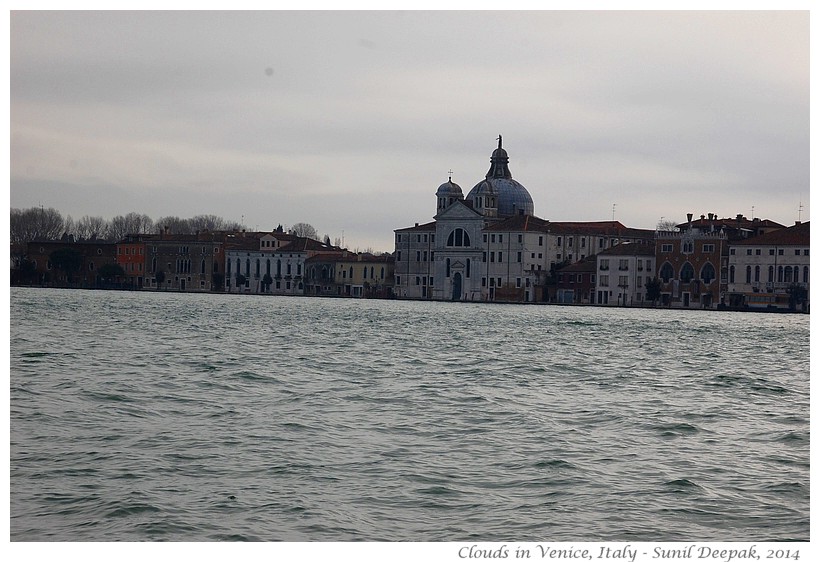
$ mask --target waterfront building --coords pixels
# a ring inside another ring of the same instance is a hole
[[[395,230],[395,294],[400,298],[475,301],[533,302],[555,300],[555,270],[625,241],[651,240],[655,231],[626,228],[616,221],[574,222],[552,222],[535,216],[533,200],[525,187],[512,178],[508,155],[499,136],[497,147],[491,155],[489,172],[465,196],[461,187],[450,178],[436,190],[436,213],[432,222]]]
[[[654,278],[655,242],[651,243],[623,243],[600,252],[596,256],[596,266],[597,274],[595,290],[590,302],[603,305],[622,306],[643,305],[647,303],[646,294],[646,282]]]
[[[234,237],[226,251],[226,261],[225,268],[228,281],[225,286],[225,292],[288,295],[306,295],[305,279],[306,260],[317,254],[324,253],[342,253],[342,249],[322,243],[318,241],[282,232],[274,232]]]
[[[142,289],[144,285],[145,275],[145,258],[146,240],[151,240],[155,236],[147,235],[129,235],[116,243],[116,263],[122,268],[125,275],[121,281],[125,286],[136,289]]]
[[[306,259],[306,294],[318,296],[335,296],[383,298],[392,296],[394,269],[394,258],[389,255],[356,254],[351,252],[322,252]]]
[[[728,305],[733,308],[770,309],[808,308],[810,269],[810,222],[797,223],[793,226],[773,231],[730,244],[728,260]]]
[[[229,233],[221,231],[203,231],[192,234],[173,234],[166,228],[157,236],[145,235],[141,238],[145,241],[145,275],[143,288],[155,290],[170,290],[186,292],[205,292],[221,290],[224,280],[224,243]]]
[[[555,302],[566,304],[590,304],[595,303],[595,297],[597,266],[596,256],[592,255],[584,258],[574,263],[565,266],[556,271],[556,295]]]
[[[677,232],[669,231],[658,231],[656,235],[656,274],[661,282],[661,305],[677,308],[715,308],[724,302],[728,275],[726,261],[728,257],[728,237],[725,229],[700,228],[690,226],[688,222],[686,227]]]
[[[32,272],[31,279],[42,285],[85,288],[93,288],[98,286],[98,270],[106,264],[115,264],[116,244],[102,240],[76,240],[67,236],[60,240],[35,240],[27,244],[26,259],[31,265]],[[53,263],[54,252],[59,252],[62,257],[61,263]]]

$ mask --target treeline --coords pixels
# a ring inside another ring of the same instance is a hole
[[[32,207],[28,209],[11,209],[10,222],[11,244],[24,244],[34,240],[58,240],[68,235],[77,240],[95,240],[118,241],[130,234],[144,234],[159,233],[167,227],[174,234],[192,234],[202,230],[238,230],[242,228],[238,222],[226,220],[215,215],[199,215],[186,219],[175,216],[167,216],[154,220],[146,214],[132,213],[116,216],[109,220],[98,216],[85,216],[75,221],[70,215],[65,217],[57,210],[53,208]]]

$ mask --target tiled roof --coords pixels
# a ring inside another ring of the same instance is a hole
[[[784,245],[809,246],[810,242],[810,222],[804,222],[790,227],[781,229],[737,242],[732,245],[754,245],[761,246]]]
[[[597,267],[597,256],[593,255],[594,256],[589,256],[577,262],[568,265],[558,270],[560,272],[567,272],[571,273],[576,272],[594,272]]]
[[[435,221],[431,222],[419,225],[418,222],[414,227],[410,227],[401,229],[396,229],[394,232],[400,233],[405,232],[423,232],[436,231],[436,225]]]
[[[598,256],[607,255],[645,256],[655,256],[655,243],[622,243],[597,253]]]

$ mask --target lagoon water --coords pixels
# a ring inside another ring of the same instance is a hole
[[[808,541],[809,537],[809,316],[659,310],[90,291],[12,288],[10,299],[10,539],[14,541]]]

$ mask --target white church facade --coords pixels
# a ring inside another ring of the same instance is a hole
[[[432,222],[395,230],[395,294],[398,298],[469,301],[536,302],[551,300],[550,288],[556,268],[582,259],[619,243],[652,240],[654,231],[627,228],[616,221],[584,222],[552,222],[536,217],[532,198],[525,187],[511,177],[508,155],[499,136],[498,147],[492,152],[490,168],[485,177],[464,196],[462,189],[450,179],[439,187],[436,193],[437,208]]]

